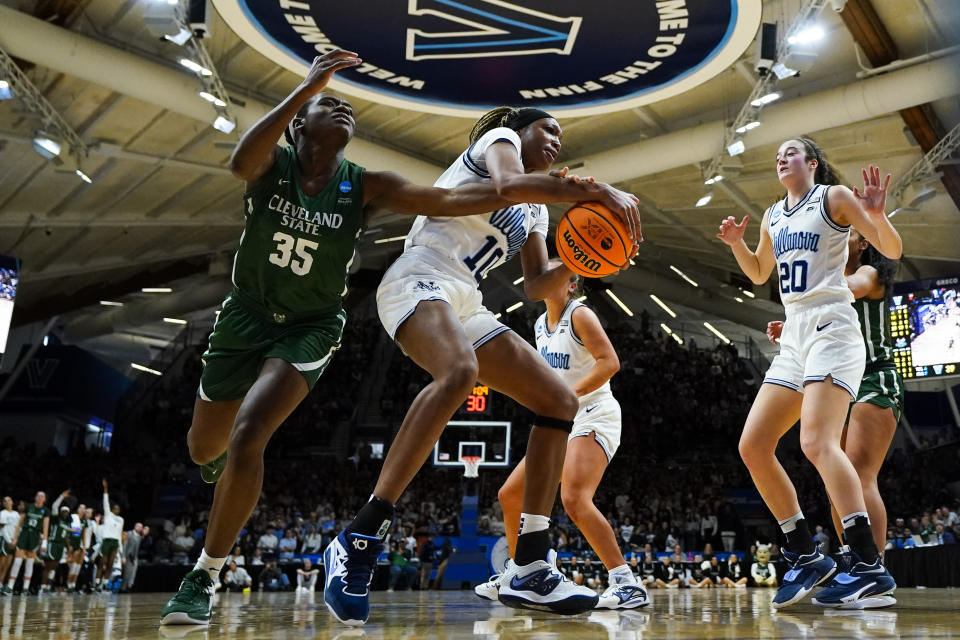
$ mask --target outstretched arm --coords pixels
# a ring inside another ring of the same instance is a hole
[[[878,272],[874,267],[867,265],[863,265],[853,274],[846,277],[847,284],[856,299],[867,297],[871,299],[880,299],[884,297],[885,290],[883,285],[880,281]]]
[[[551,267],[549,262],[545,236],[539,232],[531,232],[520,253],[522,267],[524,294],[532,301],[536,302],[541,300],[564,281],[569,281],[573,273],[563,264]]]
[[[738,225],[732,215],[722,222],[717,237],[731,248],[734,256],[743,273],[755,284],[759,285],[766,282],[775,264],[775,260],[766,222],[768,213],[765,213],[761,223],[761,232],[760,239],[755,252],[749,250],[743,239],[746,226],[749,220],[749,215],[745,216]]]
[[[276,143],[283,134],[285,129],[301,107],[312,97],[322,92],[335,72],[341,69],[354,66],[362,62],[355,53],[340,50],[336,50],[315,58],[305,79],[283,101],[254,124],[241,138],[234,150],[230,160],[229,167],[234,176],[250,183],[262,177],[274,164],[277,150]]]
[[[863,169],[864,187],[862,193],[856,188],[852,191],[843,185],[829,188],[827,201],[831,212],[838,223],[842,225],[850,224],[858,231],[885,257],[895,260],[902,256],[902,239],[885,214],[886,191],[891,178],[889,173],[881,184],[880,168],[870,165],[869,169]]]
[[[491,183],[471,183],[451,189],[424,186],[413,183],[397,173],[387,171],[381,172],[367,171],[364,176],[365,205],[369,216],[381,211],[391,211],[399,214],[456,217],[490,212],[515,203],[501,197]]]

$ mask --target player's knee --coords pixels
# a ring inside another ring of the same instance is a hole
[[[456,363],[445,370],[442,375],[437,377],[435,382],[440,385],[444,392],[457,395],[467,395],[477,382],[479,371],[479,366],[475,355],[471,352],[458,359]]]
[[[566,489],[566,482],[561,485],[561,499],[564,509],[570,518],[575,522],[580,521],[587,513],[589,509],[593,507],[591,498],[575,488]]]
[[[512,511],[519,512],[522,508],[522,503],[523,489],[521,483],[508,483],[502,485],[498,492],[498,499],[504,511]]]
[[[538,415],[546,416],[566,421],[573,421],[578,413],[579,407],[579,402],[575,393],[566,384],[559,387],[544,400],[541,406],[530,406],[528,408]]]
[[[751,438],[741,437],[738,448],[740,456],[747,468],[752,469],[762,466],[765,462],[769,462],[771,456],[773,452],[761,442]]]
[[[250,414],[249,416],[238,416],[235,426],[230,436],[228,447],[228,457],[238,461],[248,456],[262,456],[268,438],[266,422]]]
[[[202,465],[211,462],[219,456],[222,451],[218,452],[213,444],[205,441],[197,436],[194,430],[190,429],[187,435],[188,448],[191,459],[196,465]]]
[[[819,466],[826,456],[828,456],[833,448],[839,449],[839,444],[834,444],[827,442],[825,438],[821,437],[817,434],[806,434],[801,431],[800,438],[800,443],[801,449],[806,458],[815,466]]]

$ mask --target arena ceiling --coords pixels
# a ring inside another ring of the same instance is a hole
[[[81,182],[70,162],[58,166],[36,154],[30,142],[42,122],[17,99],[0,101],[0,253],[21,257],[24,269],[13,323],[22,325],[58,316],[55,326],[66,339],[96,344],[120,361],[157,348],[180,329],[162,317],[211,319],[217,293],[207,286],[212,277],[222,283],[242,228],[241,185],[225,167],[237,136],[212,129],[213,109],[196,97],[197,78],[177,63],[185,49],[156,37],[145,25],[144,13],[160,0],[0,1],[0,45],[90,149],[82,167],[93,183]],[[704,173],[711,158],[722,154],[722,137],[756,83],[754,44],[721,73],[691,89],[648,105],[581,117],[560,117],[566,135],[559,162],[640,195],[645,240],[634,267],[609,282],[635,313],[644,307],[657,319],[700,335],[707,320],[732,338],[761,337],[757,330],[780,311],[767,285],[744,295],[738,287],[747,286],[730,254],[713,236],[721,218],[751,214],[747,243],[757,242],[759,216],[782,192],[773,172],[773,156],[781,139],[803,133],[818,139],[846,184],[858,184],[860,167],[874,161],[898,177],[920,161],[929,147],[960,122],[957,40],[960,24],[955,4],[944,0],[849,0],[843,16],[826,7],[816,20],[826,32],[810,69],[778,84],[783,97],[760,112],[763,125],[745,137],[746,152],[729,161],[708,205],[694,206],[706,192]],[[401,109],[378,100],[349,96],[355,109],[358,134],[347,155],[372,168],[390,168],[421,182],[430,182],[463,150],[473,119]],[[949,159],[921,205],[901,208],[894,220],[904,239],[903,280],[960,271],[960,173]],[[248,118],[282,99],[301,80],[239,39],[212,6],[208,9],[206,47],[236,110]],[[383,269],[402,245],[375,241],[405,234],[411,220],[388,215],[368,228],[361,242],[359,268]],[[521,299],[518,263],[494,272],[491,308]],[[763,21],[785,23],[806,3],[799,0],[763,1]],[[141,292],[142,287],[172,286],[176,302]],[[672,320],[648,296],[654,292],[680,315]],[[126,308],[103,307],[99,300],[124,301]],[[670,266],[683,272],[700,286],[689,285]],[[176,91],[190,91],[190,100],[180,100]]]

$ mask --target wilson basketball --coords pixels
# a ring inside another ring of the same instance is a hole
[[[583,277],[601,277],[612,274],[628,266],[630,253],[633,244],[628,229],[609,209],[597,202],[586,202],[576,204],[564,214],[557,227],[556,236],[556,243],[559,256],[568,268]]]

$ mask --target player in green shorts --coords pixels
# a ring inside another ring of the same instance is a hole
[[[897,263],[879,254],[857,230],[851,228],[848,246],[848,259],[845,270],[848,285],[855,297],[854,307],[857,312],[866,348],[867,360],[856,401],[852,404],[843,434],[842,447],[858,473],[862,486],[872,533],[878,549],[882,552],[886,543],[887,513],[879,491],[877,479],[903,410],[904,386],[902,378],[893,361],[887,317],[886,301],[890,294],[897,269]],[[890,596],[868,599],[859,603],[865,607],[891,606],[896,601]],[[767,335],[773,342],[779,335],[782,323],[768,323]],[[832,509],[834,525],[840,540],[844,540],[842,524],[836,510]]]
[[[44,557],[45,572],[43,576],[41,589],[42,593],[48,592],[52,589],[60,563],[64,559],[67,543],[71,533],[71,515],[70,508],[65,505],[59,507],[57,515],[50,521],[49,538],[46,553]]]
[[[25,564],[23,588],[29,590],[33,574],[33,567],[37,557],[37,551],[46,552],[49,521],[49,508],[45,506],[46,496],[45,492],[39,490],[35,496],[35,502],[27,506],[20,519],[15,555],[7,585],[7,591],[12,592],[22,564]],[[31,590],[35,595],[37,590]]]
[[[84,539],[84,532],[87,527],[86,512],[86,506],[82,503],[77,506],[75,513],[71,517],[71,532],[67,542],[67,561],[68,567],[67,590],[70,594],[76,590],[76,583],[84,561],[85,552]]]
[[[344,159],[344,149],[354,134],[353,109],[346,100],[323,91],[335,71],[361,63],[355,53],[334,51],[316,58],[305,79],[289,96],[242,135],[229,164],[234,175],[247,182],[243,202],[245,227],[234,262],[232,291],[226,300],[210,338],[188,440],[191,458],[202,466],[227,457],[204,471],[207,480],[218,480],[203,550],[196,566],[161,613],[163,624],[209,624],[211,588],[240,531],[257,503],[263,479],[263,451],[273,432],[307,395],[339,346],[346,317],[342,307],[348,272],[362,228],[372,215],[382,210],[411,215],[473,215],[508,205],[490,184],[472,184],[452,190],[414,185],[395,173],[367,170]],[[286,137],[289,147],[275,146],[281,135]]]

